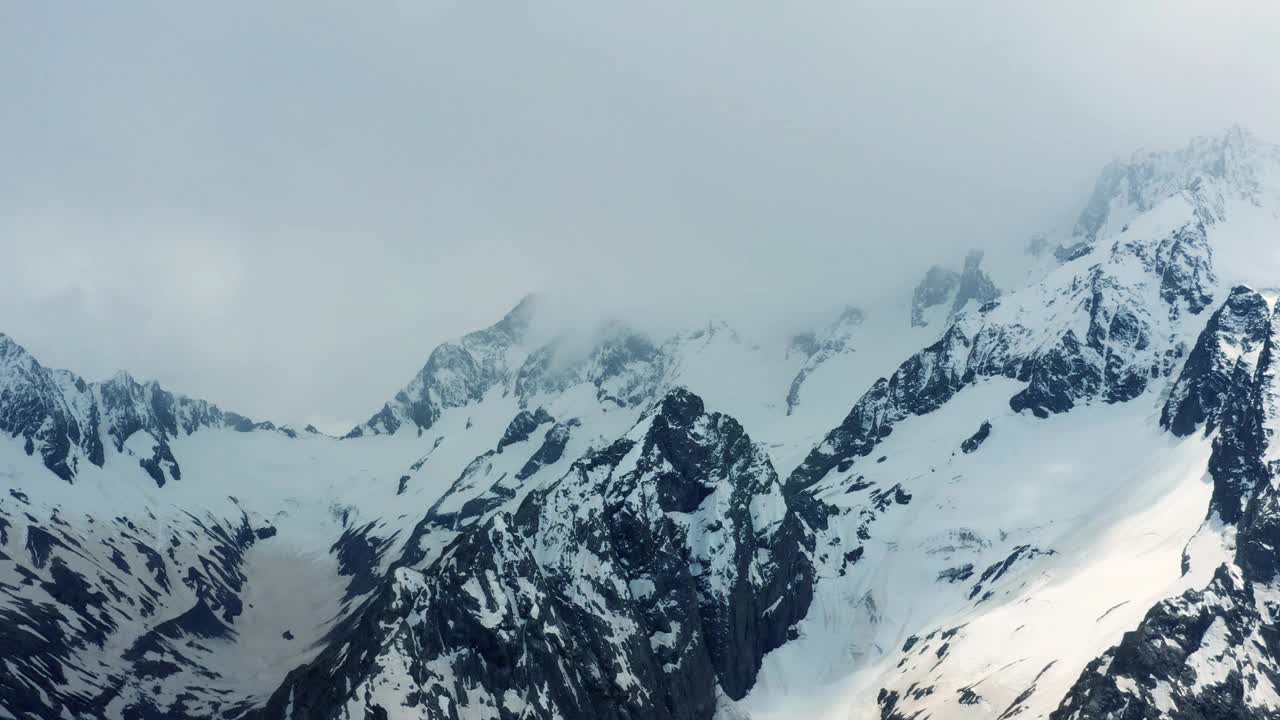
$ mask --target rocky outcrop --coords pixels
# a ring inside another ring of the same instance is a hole
[[[1236,527],[1234,558],[1218,568],[1209,586],[1157,604],[1117,646],[1089,664],[1052,717],[1056,720],[1089,720],[1095,718],[1273,718],[1280,710],[1280,635],[1275,618],[1280,588],[1276,548],[1280,542],[1280,494],[1274,485],[1279,467],[1272,459],[1275,426],[1280,416],[1280,379],[1277,375],[1276,343],[1280,341],[1280,322],[1260,295],[1247,288],[1236,288],[1203,332],[1165,412],[1171,432],[1193,432],[1198,421],[1217,426],[1209,468],[1215,486],[1208,514]]]
[[[543,408],[539,407],[535,412],[524,410],[517,414],[509,424],[497,446],[497,452],[501,452],[507,446],[528,440],[530,435],[541,425],[554,422],[554,418]]]
[[[1002,294],[981,266],[984,253],[980,250],[972,250],[965,257],[963,269],[960,275],[948,320],[952,320],[960,313],[970,306],[976,308],[995,300]]]
[[[929,324],[927,314],[930,309],[940,306],[948,306],[948,311],[945,317],[945,324],[949,324],[962,312],[971,307],[977,308],[998,298],[1001,293],[980,265],[985,254],[980,250],[972,250],[965,256],[962,272],[957,272],[935,265],[928,270],[914,292],[911,309],[911,321],[913,326],[922,327]]]
[[[933,265],[920,281],[911,298],[911,324],[921,328],[929,324],[929,310],[939,306],[947,306],[947,313],[943,319],[943,327],[955,321],[955,317],[970,307],[979,307],[1000,297],[1000,290],[982,268],[983,250],[970,250],[964,261],[964,267],[959,273],[939,265]]]
[[[960,282],[960,274],[938,265],[930,267],[914,291],[911,308],[911,322],[913,326],[921,327],[928,324],[924,314],[931,308],[950,303]]]
[[[490,389],[507,381],[511,372],[507,357],[510,350],[524,341],[533,315],[536,298],[530,296],[525,298],[502,319],[491,327],[465,335],[457,341],[439,345],[430,355],[426,363],[410,383],[368,420],[348,433],[347,438],[371,434],[390,434],[407,425],[421,432],[432,427],[444,410],[480,400]]]
[[[1125,635],[1120,644],[1089,664],[1078,682],[1051,717],[1055,720],[1083,720],[1094,718],[1216,720],[1220,718],[1270,718],[1276,715],[1275,689],[1280,681],[1280,667],[1276,664],[1280,643],[1269,619],[1268,603],[1255,586],[1224,565],[1207,588],[1161,602],[1147,614],[1139,628]]]
[[[554,425],[546,433],[542,444],[515,476],[517,480],[523,481],[531,477],[542,468],[556,463],[563,457],[572,429],[581,425],[580,421],[575,418]]]
[[[1232,389],[1252,375],[1268,330],[1271,311],[1266,299],[1252,288],[1235,287],[1225,302],[1211,317],[1189,354],[1178,379],[1162,412],[1161,425],[1178,436],[1187,436],[1202,427],[1206,434],[1213,432],[1218,426]]]
[[[1189,223],[1168,234],[1139,239],[1121,238],[1096,265],[1083,258],[1058,269],[1040,284],[961,316],[937,341],[910,358],[889,377],[878,380],[843,420],[789,477],[789,487],[808,487],[839,465],[868,454],[903,418],[932,412],[966,386],[986,377],[1007,377],[1026,383],[1025,388],[1010,398],[1010,408],[1044,417],[1069,410],[1081,401],[1123,402],[1140,395],[1153,379],[1171,375],[1185,351],[1174,328],[1186,317],[1200,312],[1213,289],[1211,258],[1205,231],[1188,207]]]
[[[990,435],[992,427],[990,421],[983,421],[977,431],[961,443],[961,449],[966,455],[977,451]]]
[[[258,716],[264,718],[334,718],[353,712],[360,716],[447,717],[481,710],[503,719],[525,716],[577,718],[710,718],[715,709],[717,688],[732,698],[742,697],[753,684],[764,653],[785,641],[790,627],[806,613],[814,581],[808,523],[821,518],[821,509],[808,500],[787,501],[769,459],[732,418],[706,411],[697,396],[683,389],[673,390],[624,437],[576,462],[566,476],[531,493],[515,509],[499,511],[464,532],[429,567],[403,561],[349,635],[338,637],[316,662],[293,673]]]
[[[661,392],[672,385],[675,362],[683,344],[699,337],[698,333],[676,335],[660,343],[620,322],[612,321],[592,330],[578,330],[549,338],[530,336],[529,329],[540,301],[530,295],[493,326],[436,347],[419,373],[371,418],[345,435],[347,439],[374,434],[393,434],[405,428],[421,434],[434,426],[444,411],[480,402],[488,394],[514,395],[525,409],[580,385],[591,385],[599,402],[615,407],[638,408],[654,401]]]
[[[67,371],[45,368],[13,340],[0,333],[0,431],[23,439],[27,455],[39,453],[46,467],[61,479],[72,482],[84,461],[100,467],[106,462],[106,447],[113,447],[116,453],[141,455],[137,462],[159,486],[181,479],[180,466],[170,447],[170,440],[206,428],[222,428],[237,431],[278,430],[272,423],[257,423],[239,414],[227,412],[210,403],[169,392],[154,382],[140,383],[123,371],[104,383],[90,383]],[[145,437],[135,450],[126,451],[127,442]]]

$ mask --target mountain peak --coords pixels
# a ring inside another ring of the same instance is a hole
[[[404,426],[414,427],[421,432],[433,426],[444,410],[481,399],[489,389],[507,380],[512,370],[508,365],[509,350],[524,343],[536,309],[540,304],[540,295],[528,294],[500,320],[487,328],[469,333],[456,340],[443,343],[435,348],[413,379],[376,413],[362,424],[352,429],[345,437],[352,438],[368,434],[393,434]]]
[[[0,432],[23,438],[26,455],[39,454],[47,468],[63,480],[73,482],[83,461],[102,468],[107,460],[104,439],[120,453],[126,453],[125,444],[136,433],[149,433],[152,456],[142,458],[138,463],[160,485],[180,478],[180,468],[168,444],[169,439],[205,428],[222,427],[242,432],[276,429],[272,423],[257,423],[236,413],[224,411],[211,403],[168,391],[155,381],[138,382],[131,373],[121,370],[103,382],[89,383],[70,371],[48,368],[9,337],[0,333],[0,387],[3,391],[0,408]]]
[[[943,318],[948,325],[973,302],[980,306],[999,297],[1000,291],[981,266],[985,253],[980,249],[971,249],[965,256],[962,270],[958,272],[940,265],[931,266],[915,289],[912,300],[911,321],[913,326],[921,327],[931,325],[930,309],[937,307],[948,307],[947,313]]]
[[[21,345],[4,333],[0,333],[0,359],[12,359],[31,358],[30,353]]]
[[[0,642],[24,651],[0,667],[0,705],[45,716],[275,719],[402,716],[710,719],[773,706],[782,714],[899,717],[1011,716],[1092,719],[1137,708],[1144,719],[1174,700],[1187,716],[1273,717],[1279,650],[1269,639],[1280,544],[1280,491],[1271,485],[1280,417],[1280,316],[1273,292],[1238,286],[1217,269],[1232,242],[1264,286],[1280,275],[1263,269],[1277,225],[1271,205],[1251,216],[1249,177],[1268,189],[1271,146],[1239,127],[1168,153],[1141,153],[1113,166],[1097,241],[1076,236],[1055,265],[1049,237],[1034,240],[1030,283],[1010,282],[1021,257],[958,251],[924,275],[913,308],[927,329],[902,332],[897,296],[840,311],[774,354],[717,320],[682,319],[684,330],[653,336],[619,320],[543,334],[556,311],[529,294],[491,325],[435,347],[417,375],[354,435],[409,430],[393,442],[245,439],[226,431],[298,432],[251,420],[122,372],[97,384],[45,367],[0,333],[0,431],[10,436],[0,474],[16,479],[0,506]],[[78,488],[26,482],[26,454]],[[118,463],[166,488],[126,493]],[[1158,599],[1180,588],[1202,586],[1223,561],[1207,594]],[[250,658],[262,673],[218,675]],[[1053,707],[1083,670],[1082,684],[1056,714]]]
[[[701,398],[683,386],[677,386],[667,391],[664,397],[654,407],[653,413],[655,417],[660,417],[681,426],[689,425],[699,416],[705,413],[705,407]]]
[[[529,293],[524,295],[518,303],[497,323],[493,326],[495,329],[500,328],[510,333],[513,337],[522,339],[526,334],[538,308],[544,304],[543,296],[536,293]]]
[[[1075,225],[1074,235],[1089,243],[1118,231],[1139,214],[1149,210],[1162,200],[1185,191],[1200,191],[1200,185],[1207,182],[1215,186],[1224,196],[1239,197],[1257,205],[1280,193],[1280,146],[1267,142],[1242,127],[1235,126],[1219,134],[1197,137],[1177,150],[1155,150],[1139,149],[1126,160],[1115,160],[1103,168],[1092,194]]]
[[[132,374],[126,370],[121,369],[117,371],[102,384],[107,385],[113,385],[123,387],[132,387],[140,384]]]

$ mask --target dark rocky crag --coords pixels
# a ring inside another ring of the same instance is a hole
[[[889,378],[880,378],[787,480],[790,488],[808,488],[833,469],[867,455],[902,419],[935,411],[966,386],[985,378],[1004,376],[1027,384],[1010,398],[1010,408],[1043,417],[1068,411],[1081,401],[1123,402],[1142,394],[1152,380],[1171,375],[1186,352],[1174,328],[1183,316],[1201,314],[1211,298],[1214,278],[1205,225],[1196,218],[1186,225],[1156,241],[1119,239],[1107,254],[1093,262],[1093,254],[1060,268],[1041,285],[1042,293],[1022,293],[1005,302],[988,302],[975,313],[964,313],[937,341],[905,361]],[[1070,310],[1054,324],[1027,325],[1027,318],[1050,305]],[[1155,293],[1162,302],[1151,307],[1149,296]]]
[[[965,257],[962,271],[958,272],[936,265],[930,268],[917,286],[913,294],[911,310],[911,322],[913,326],[922,327],[929,324],[924,314],[930,309],[942,305],[949,305],[945,322],[949,324],[972,303],[977,307],[997,299],[1001,292],[980,265],[985,254],[980,250],[972,250]]]
[[[68,371],[45,368],[13,340],[0,333],[0,431],[23,439],[27,455],[39,452],[45,466],[64,481],[73,482],[82,461],[101,467],[105,464],[107,443],[120,453],[126,452],[126,443],[141,433],[147,435],[146,448],[138,463],[159,486],[182,479],[180,467],[169,441],[204,428],[224,428],[242,432],[257,430],[281,430],[269,422],[257,423],[237,413],[225,411],[210,403],[169,392],[154,382],[140,383],[124,372],[102,383],[90,383]]]
[[[1280,715],[1275,689],[1280,688],[1280,592],[1276,547],[1280,546],[1280,494],[1274,486],[1279,468],[1270,458],[1279,403],[1280,322],[1262,296],[1247,288],[1236,288],[1203,332],[1163,415],[1170,431],[1180,434],[1217,429],[1209,469],[1215,484],[1208,515],[1236,528],[1235,557],[1218,568],[1207,587],[1158,603],[1118,645],[1089,664],[1052,717],[1056,720],[1088,720],[1093,718],[1152,719],[1274,718]]]
[[[710,718],[718,689],[740,699],[754,683],[764,653],[782,644],[807,610],[814,584],[812,525],[823,523],[823,507],[802,496],[787,501],[767,456],[731,417],[705,411],[701,400],[684,389],[672,390],[628,435],[574,463],[567,475],[530,493],[517,508],[497,512],[466,530],[427,568],[401,562],[349,632],[337,638],[315,662],[294,672],[255,718],[337,718],[347,709],[376,718],[404,712],[454,718],[462,709],[486,707],[495,717],[634,718]],[[411,710],[388,704],[401,697]]]

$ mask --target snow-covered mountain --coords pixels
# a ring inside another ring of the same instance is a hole
[[[720,321],[700,318],[661,338],[616,320],[589,331],[533,332],[543,301],[529,297],[494,325],[437,347],[404,388],[343,438],[274,426],[121,374],[101,384],[43,366],[10,337],[0,342],[0,718],[449,718],[1142,718],[1280,717],[1280,558],[1277,350],[1280,207],[1280,149],[1235,129],[1172,152],[1145,152],[1105,168],[1074,229],[1037,238],[1013,256],[980,249],[933,266],[895,298],[832,311],[829,320],[779,343],[754,339]]]
[[[913,293],[911,312],[911,321],[914,326],[936,325],[947,326],[966,310],[979,307],[998,298],[1001,293],[981,266],[984,255],[982,250],[973,250],[965,257],[963,269],[957,272],[935,264],[929,269]]]

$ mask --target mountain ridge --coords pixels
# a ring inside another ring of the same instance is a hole
[[[1228,257],[1256,243],[1255,209],[1269,210],[1280,151],[1236,130],[1167,154],[1145,153],[1099,177],[1081,243],[1025,287],[996,288],[975,254],[935,307],[948,310],[944,326],[919,326],[882,307],[846,309],[827,325],[782,347],[764,347],[715,322],[655,339],[617,322],[568,353],[561,335],[531,337],[537,301],[528,297],[494,325],[437,347],[411,382],[345,438],[299,443],[296,434],[121,375],[97,384],[46,367],[0,334],[0,468],[14,485],[0,504],[0,633],[20,654],[0,672],[0,709],[16,717],[324,718],[787,717],[805,707],[880,717],[1138,717],[1271,717],[1279,674],[1270,642],[1275,542],[1275,297],[1242,283]],[[900,327],[912,347],[879,371],[899,347],[876,348],[884,327]],[[1234,653],[1240,659],[1224,674],[1206,669]],[[271,664],[246,674],[247,657],[271,658]],[[845,397],[839,418],[820,400]]]

